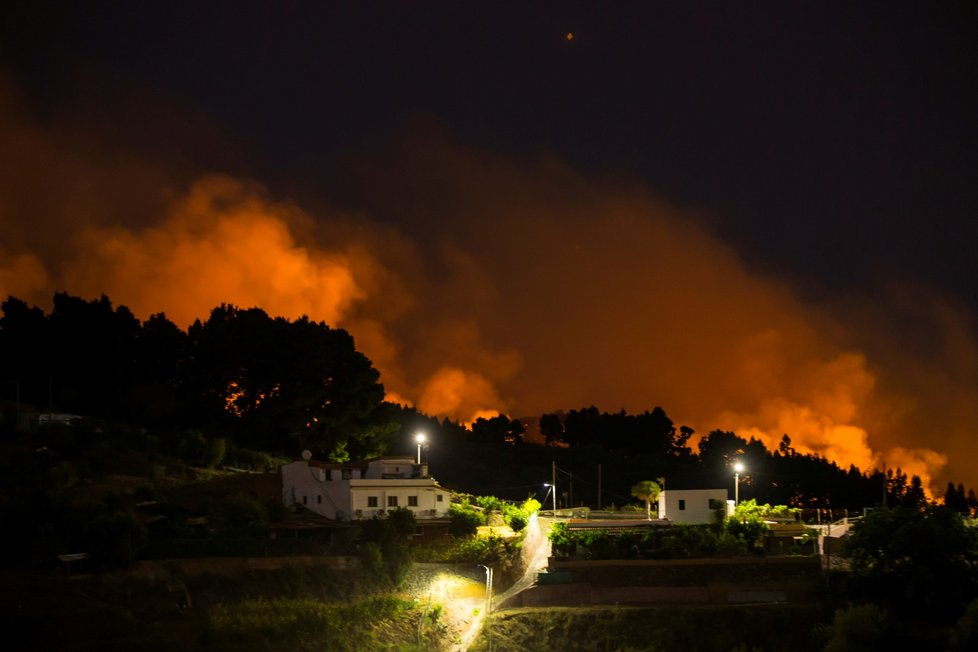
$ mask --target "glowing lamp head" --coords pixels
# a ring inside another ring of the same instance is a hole
[[[745,467],[744,467],[743,463],[742,463],[738,461],[734,465],[734,471],[739,474],[743,472]]]
[[[426,435],[423,433],[417,433],[415,436],[415,442],[419,445],[423,445],[426,441]]]

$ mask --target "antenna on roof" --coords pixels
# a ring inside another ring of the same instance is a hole
[[[304,450],[303,450],[301,455],[303,460],[308,461],[310,460],[312,456],[312,452],[310,450],[306,449]]]

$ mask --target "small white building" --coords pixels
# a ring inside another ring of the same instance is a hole
[[[417,465],[411,457],[380,458],[354,463],[328,463],[312,460],[307,453],[304,458],[281,467],[282,477],[283,502],[286,506],[301,505],[327,518],[337,521],[368,519],[401,507],[411,510],[417,520],[446,518],[449,514],[450,492],[437,484],[427,473],[427,465]]]
[[[732,501],[727,501],[727,489],[692,489],[690,490],[670,490],[660,492],[658,499],[658,517],[675,523],[692,524],[704,524],[713,523],[728,514],[728,502],[732,505]]]

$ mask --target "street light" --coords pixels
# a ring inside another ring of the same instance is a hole
[[[553,491],[553,517],[556,518],[556,491],[555,484],[548,483],[544,483],[544,487],[548,487],[548,493]],[[547,496],[545,495],[543,503],[545,504]]]
[[[739,476],[744,470],[744,466],[739,460],[734,464],[735,478],[735,506],[739,505]]]
[[[426,435],[423,433],[417,433],[415,436],[415,441],[417,445],[417,464],[420,465],[421,463],[421,451],[422,445],[426,443]]]
[[[478,564],[485,570],[486,576],[486,606],[485,610],[486,620],[486,624],[488,635],[489,650],[492,650],[492,633],[489,619],[492,605],[492,587],[493,569],[489,566]]]

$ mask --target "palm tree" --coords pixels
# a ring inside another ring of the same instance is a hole
[[[631,495],[641,500],[645,500],[647,519],[651,521],[651,502],[656,501],[661,490],[660,486],[655,481],[647,480],[636,483],[631,489]]]

